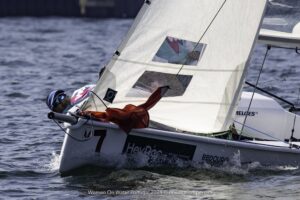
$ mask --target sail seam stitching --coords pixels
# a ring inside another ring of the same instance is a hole
[[[163,66],[147,63],[137,61],[133,61],[124,59],[117,58],[113,58],[113,60],[123,62],[131,63],[136,64],[147,65],[153,67],[159,67],[168,68],[176,70],[174,67],[167,66]],[[240,70],[234,69],[233,70],[227,69],[191,69],[187,68],[184,70],[195,71],[199,71],[216,72],[239,72],[244,70]]]

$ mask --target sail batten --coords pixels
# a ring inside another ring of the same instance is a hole
[[[191,132],[208,133],[223,131],[228,129],[241,89],[250,54],[257,36],[265,6],[265,0],[179,0],[152,0],[150,5],[146,4],[142,9],[125,39],[118,49],[120,54],[114,56],[94,90],[100,98],[106,96],[108,88],[115,90],[117,94],[112,104],[107,106],[121,108],[128,103],[132,103],[146,100],[157,86],[169,85],[171,89],[166,93],[164,97],[155,107],[150,110],[150,119],[161,124],[178,129]],[[89,100],[87,110],[101,110],[105,109],[101,102],[96,102]]]

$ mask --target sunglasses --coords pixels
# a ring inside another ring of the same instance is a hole
[[[53,107],[55,108],[56,107],[63,102],[66,98],[66,94],[59,94],[54,100]]]

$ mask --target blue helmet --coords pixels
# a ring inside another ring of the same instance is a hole
[[[51,92],[50,92],[48,96],[47,95],[46,103],[50,110],[52,110],[60,103],[64,100],[66,96],[65,91],[61,90],[55,90]]]

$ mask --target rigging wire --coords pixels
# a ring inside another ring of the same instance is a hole
[[[79,139],[73,136],[66,131],[66,129],[65,129],[54,119],[53,118],[54,123],[67,135],[71,138],[75,140],[76,141],[81,142],[85,142],[91,139],[91,137],[89,137],[86,139]],[[91,120],[91,132],[94,133],[95,131],[93,120]],[[103,101],[99,98],[99,96],[92,91],[89,91],[94,94],[95,94],[106,107],[107,109],[107,107]],[[86,117],[87,121],[83,124],[87,124],[90,119],[91,119],[91,114],[87,119]],[[91,98],[93,98],[93,102],[95,105],[96,107],[96,104],[93,97]],[[78,108],[80,109],[79,106]]]
[[[265,90],[250,83],[246,81],[245,83],[251,87],[256,88],[257,90],[262,92],[281,101],[293,107],[292,108],[296,107],[295,106],[294,104],[276,95]]]
[[[298,115],[294,114],[294,118],[292,131],[291,136],[289,141],[290,145],[291,148],[292,146],[292,142],[294,138],[294,136],[296,121],[297,117],[296,116]],[[300,88],[298,91],[298,95],[297,104],[299,104],[300,92]]]
[[[195,51],[198,46],[205,35],[209,29],[211,25],[212,25],[216,18],[217,17],[224,6],[227,0],[224,0],[224,1],[219,9],[215,15],[210,23],[207,27],[205,31],[204,32],[195,46],[192,51],[193,52]],[[189,59],[187,58],[186,57],[181,67],[177,73],[176,75],[177,77],[183,68],[185,64],[184,63]]]
[[[259,72],[258,78],[257,78],[255,86],[252,94],[248,108],[246,113],[249,113],[250,109],[254,96],[255,93],[257,88],[260,77],[261,76],[264,65],[269,51],[271,48],[271,46],[267,46],[267,48],[266,52],[264,56],[263,62],[261,68]],[[240,140],[243,133],[243,132],[246,122],[248,115],[246,115],[244,119],[241,131],[239,136],[239,140]]]
[[[269,134],[265,132],[263,132],[259,130],[254,127],[253,127],[246,125],[244,126],[248,129],[252,129],[251,130],[263,135],[264,135],[273,139],[277,141],[280,141],[286,143],[284,144],[288,144],[287,142],[283,141],[280,139],[276,137],[271,134]],[[234,119],[234,123],[241,125],[243,125],[243,124],[235,120]],[[239,131],[241,130],[237,129],[235,129]]]
[[[103,104],[107,109],[108,107],[104,102],[95,92],[91,91],[90,92],[96,96]]]

